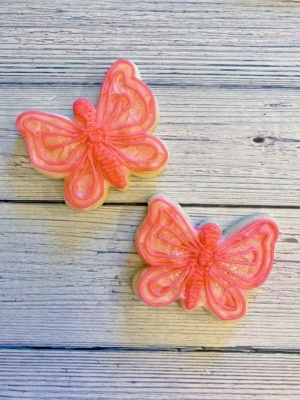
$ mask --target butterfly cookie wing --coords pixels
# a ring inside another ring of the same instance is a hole
[[[221,319],[234,319],[242,317],[246,311],[246,302],[245,291],[260,286],[268,277],[273,265],[275,244],[279,233],[278,228],[274,221],[264,218],[260,218],[244,226],[237,226],[235,232],[225,235],[224,239],[217,247],[210,267],[205,272],[205,288],[208,308]]]
[[[114,149],[114,153],[123,167],[131,174],[141,177],[151,177],[157,175],[162,172],[166,165],[168,160],[168,152],[162,141],[158,138],[150,134],[144,134],[141,138],[137,137],[123,138],[125,137],[115,137],[111,138],[111,143],[110,147]]]
[[[136,238],[136,245],[140,254],[147,264],[152,265],[138,273],[138,278],[136,286],[138,294],[147,304],[158,306],[166,305],[176,300],[184,298],[186,287],[193,273],[190,262],[194,254],[196,243],[196,232],[187,218],[179,207],[168,200],[159,196],[154,196],[149,202],[148,214],[138,230]]]
[[[106,75],[101,89],[96,118],[100,124],[110,136],[122,134],[127,136],[142,135],[154,129],[157,122],[158,112],[157,104],[154,96],[148,86],[140,79],[137,67],[131,62],[127,60],[119,60],[111,66]]]
[[[179,266],[186,264],[195,250],[197,243],[196,231],[191,224],[188,218],[183,212],[180,207],[167,199],[160,196],[154,196],[149,201],[148,213],[137,232],[136,239],[136,246],[141,256],[149,266],[163,265]]]
[[[128,176],[131,174],[142,177],[150,177],[158,174],[163,170],[167,163],[168,159],[168,153],[166,148],[162,141],[150,134],[157,124],[158,114],[158,107],[155,98],[150,89],[140,78],[137,67],[129,61],[125,60],[119,60],[110,68],[104,80],[101,90],[97,111],[96,119],[107,135],[107,144],[110,150],[114,155],[123,169],[127,180]]]
[[[72,121],[61,116],[37,111],[26,111],[18,116],[16,123],[18,129],[26,141],[31,162],[37,170],[51,178],[56,179],[65,179],[64,190],[64,197],[67,203],[71,206],[78,209],[89,209],[99,205],[105,200],[105,196],[108,191],[107,186],[101,171],[94,163],[89,152],[86,138],[79,126]]]
[[[227,274],[243,289],[251,289],[260,286],[267,278],[273,266],[275,245],[279,234],[278,228],[275,222],[269,218],[260,217],[242,227],[237,226],[234,233],[230,234],[225,234],[223,241],[220,243],[216,252],[216,258],[221,271]]]
[[[85,139],[80,130],[71,120],[58,115],[35,111],[26,111],[19,115],[16,120],[17,128],[26,141],[31,162],[36,169],[45,174],[58,179],[66,177],[74,168],[82,163],[86,156],[87,151]]]
[[[146,303],[151,306],[164,306],[184,297],[187,284],[190,278],[191,272],[189,266],[178,267],[174,266],[157,265],[155,266],[149,267],[142,270],[137,273],[134,280],[134,287],[139,297]]]

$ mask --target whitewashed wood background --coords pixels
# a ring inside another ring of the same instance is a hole
[[[300,2],[279,0],[156,1],[50,0],[2,0],[0,10],[0,124],[0,399],[161,399],[196,400],[300,399],[300,206]],[[160,121],[155,134],[166,142],[170,153],[170,164],[161,176],[147,180],[134,178],[127,193],[112,191],[106,204],[93,212],[79,213],[63,205],[62,182],[49,180],[37,173],[30,165],[24,141],[15,129],[15,118],[22,110],[37,109],[72,117],[72,102],[83,95],[96,103],[105,72],[117,58],[131,59],[139,68],[143,79],[155,92],[160,108]],[[224,324],[215,320],[202,310],[187,314],[176,304],[160,309],[148,308],[136,298],[131,289],[132,274],[142,263],[134,245],[135,231],[145,214],[147,200],[154,192],[163,192],[182,204],[195,223],[209,216],[224,227],[238,216],[265,211],[277,220],[281,233],[277,247],[274,269],[263,287],[250,293],[248,314],[238,322]]]

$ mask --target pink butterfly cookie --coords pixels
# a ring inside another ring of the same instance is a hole
[[[215,223],[206,223],[198,227],[194,227],[182,210],[180,206],[161,196],[155,196],[150,199],[148,213],[138,230],[136,237],[136,244],[138,251],[148,266],[136,272],[133,283],[134,289],[138,296],[146,303],[151,306],[165,306],[179,299],[185,310],[192,310],[199,307],[203,307],[222,320],[232,320],[242,317],[246,312],[246,291],[262,285],[267,278],[272,268],[274,257],[274,250],[279,231],[275,222],[264,216],[254,216],[246,221],[234,225],[222,235],[221,229]]]
[[[73,103],[74,121],[59,115],[36,111],[27,111],[19,115],[16,122],[18,129],[26,141],[32,165],[41,173],[53,179],[64,179],[64,196],[66,203],[75,208],[87,210],[95,208],[104,202],[111,186],[123,191],[128,188],[131,175],[142,177],[151,177],[160,173],[166,166],[168,159],[168,152],[162,141],[150,134],[156,126],[158,118],[158,109],[155,98],[151,91],[140,79],[138,70],[132,62],[125,60],[119,60],[112,65],[104,79],[97,108],[87,99],[78,99]]]

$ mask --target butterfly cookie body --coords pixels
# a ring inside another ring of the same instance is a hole
[[[90,101],[86,99],[77,99],[73,105],[74,114],[79,124],[82,124],[82,133],[86,136],[90,152],[95,161],[99,165],[104,177],[111,185],[120,190],[126,190],[128,186],[128,179],[129,171],[126,167],[121,165],[113,146],[113,141],[110,137],[110,135],[106,133],[105,128],[96,120],[96,109]]]

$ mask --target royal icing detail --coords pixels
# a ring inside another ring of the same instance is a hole
[[[141,177],[151,177],[160,173],[166,166],[168,159],[168,152],[162,141],[151,134],[156,125],[158,117],[158,109],[155,98],[150,89],[141,81],[137,68],[132,62],[125,60],[119,60],[112,65],[105,78],[102,87],[97,108],[87,99],[78,99],[73,103],[74,121],[62,116],[36,111],[26,111],[19,115],[16,122],[18,129],[26,141],[32,165],[40,172],[53,179],[64,179],[64,196],[66,203],[75,208],[87,210],[95,208],[105,202],[110,186],[123,191],[129,187],[130,174]]]
[[[138,251],[148,267],[138,270],[134,278],[134,288],[139,297],[150,306],[165,306],[179,299],[184,309],[191,310],[199,307],[203,307],[222,320],[232,320],[240,318],[246,313],[246,291],[262,285],[269,275],[273,265],[275,244],[279,234],[278,227],[274,221],[264,216],[253,216],[242,222],[234,225],[222,235],[221,229],[215,223],[205,223],[199,227],[194,227],[179,205],[161,196],[155,196],[150,199],[147,215],[138,230],[136,237],[136,245]]]

